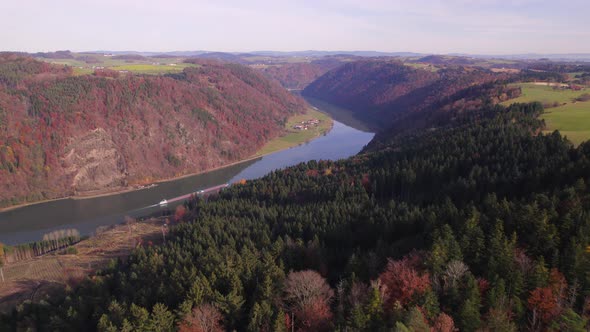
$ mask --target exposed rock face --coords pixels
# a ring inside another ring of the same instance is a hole
[[[287,118],[293,114],[302,113],[306,107],[305,102],[259,72],[241,65],[207,62],[172,75],[120,75],[116,77],[96,75],[73,75],[71,69],[51,65],[23,57],[0,54],[0,207],[81,193],[109,191],[124,186],[149,183],[153,181],[206,170],[248,157],[268,141],[281,133]]]
[[[71,184],[73,191],[78,192],[91,191],[100,189],[121,187],[126,184],[126,171],[125,162],[123,157],[115,145],[111,136],[103,128],[97,128],[84,135],[70,139],[70,143],[66,148],[66,152],[63,158],[65,173]]]

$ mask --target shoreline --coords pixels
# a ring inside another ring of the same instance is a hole
[[[102,192],[89,193],[88,195],[82,194],[49,199],[32,202],[28,202],[1,208],[0,209],[0,213],[2,213],[21,208],[34,205],[41,204],[70,199],[75,200],[82,200],[115,195],[142,190],[149,188],[132,188],[126,187],[124,188],[109,190],[105,190]],[[262,154],[257,153],[262,150],[264,146],[259,149],[256,153],[244,159],[219,166],[196,172],[186,174],[170,178],[165,178],[156,180],[146,185],[157,184],[173,181],[214,171],[248,162],[254,160],[259,159],[277,152],[283,151],[305,144],[315,139],[319,138],[322,134],[318,134],[315,136],[291,146]],[[323,133],[326,134],[332,130],[334,125],[334,120],[331,115],[316,108],[311,108],[314,110],[327,115],[330,120],[330,127]],[[287,135],[276,137],[265,144],[281,138]]]

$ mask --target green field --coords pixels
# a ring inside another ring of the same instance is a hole
[[[516,84],[522,88],[522,95],[518,98],[504,102],[504,104],[520,103],[524,103],[538,101],[544,104],[551,104],[555,102],[560,104],[569,103],[574,99],[585,93],[590,93],[590,89],[585,89],[581,91],[575,91],[568,89],[554,89],[553,87],[541,85],[536,85],[533,83],[522,83]]]
[[[288,121],[285,128],[286,134],[280,137],[274,139],[266,143],[254,156],[259,156],[282,150],[299,145],[324,134],[331,129],[333,122],[331,118],[326,114],[310,108],[306,114],[293,116]],[[317,119],[321,122],[316,126],[310,126],[308,130],[299,130],[293,129],[293,126],[309,119]]]
[[[551,132],[555,130],[559,130],[561,134],[577,145],[584,141],[590,139],[590,102],[575,102],[574,99],[582,95],[590,92],[590,88],[586,88],[581,91],[574,91],[567,89],[557,89],[547,86],[536,85],[532,83],[522,83],[518,84],[522,89],[522,95],[518,98],[507,101],[502,104],[506,105],[518,102],[529,102],[538,101],[546,105],[559,104],[559,106],[547,108],[542,116],[546,123],[547,127],[545,132]]]
[[[422,63],[419,63],[405,62],[404,65],[417,69],[428,70],[426,71],[436,72],[440,69],[434,65]]]
[[[83,75],[88,75],[93,73],[94,71],[94,69],[89,68],[85,68],[73,67],[73,74],[78,76]]]
[[[183,63],[184,58],[155,58],[151,57],[144,60],[133,60],[117,59],[99,54],[91,54],[75,53],[73,59],[48,59],[38,58],[41,60],[49,62],[54,64],[65,65],[72,67],[75,75],[81,75],[92,74],[96,66],[119,71],[126,71],[138,74],[144,74],[155,75],[180,72],[187,67],[196,67],[197,65]],[[83,60],[93,58],[94,62],[88,63]]]
[[[584,141],[590,139],[590,102],[578,102],[574,103],[569,103],[559,107],[547,109],[542,116],[546,123],[547,127],[547,131],[559,130],[561,134],[567,137],[572,142],[577,145]]]
[[[107,67],[110,69],[120,71],[128,71],[133,73],[142,74],[149,74],[151,75],[167,73],[175,73],[183,71],[184,68],[189,67],[195,67],[195,65],[189,64],[182,64],[182,63],[174,66],[162,64],[163,65],[143,64],[129,64]]]

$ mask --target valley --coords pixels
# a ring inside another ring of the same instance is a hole
[[[259,178],[272,171],[306,161],[316,159],[328,159],[335,160],[355,154],[373,137],[373,133],[361,131],[338,122],[334,123],[327,115],[314,110],[307,114],[293,117],[292,124],[302,119],[317,118],[321,121],[318,126],[307,130],[296,130],[289,136],[269,142],[265,150],[259,150],[259,153],[245,160],[212,170],[165,181],[158,181],[157,186],[136,190],[127,190],[122,192],[57,200],[6,210],[0,213],[0,242],[12,245],[40,240],[44,234],[58,229],[75,228],[84,235],[93,234],[98,227],[121,223],[127,215],[134,218],[165,213],[176,206],[168,206],[164,209],[152,205],[164,198],[169,199],[223,183],[234,183],[244,179],[249,180]]]
[[[60,114],[79,114],[86,120],[113,125],[69,129],[72,138],[63,142],[59,166],[79,191],[88,193],[94,186],[109,187],[149,184],[168,177],[173,179],[142,190],[78,200],[65,199],[0,212],[0,241],[10,245],[3,251],[12,258],[39,246],[56,246],[68,239],[31,243],[59,229],[75,229],[87,239],[49,254],[5,265],[7,282],[0,287],[6,315],[0,315],[0,326],[73,329],[92,326],[101,331],[188,329],[204,310],[212,310],[223,330],[279,330],[322,331],[343,330],[514,331],[526,328],[537,331],[567,330],[587,324],[586,314],[590,245],[588,128],[586,113],[587,66],[580,64],[425,55],[362,57],[355,55],[291,56],[210,52],[191,56],[160,57],[174,64],[184,63],[182,71],[151,63],[158,55],[135,55],[103,61],[104,67],[86,75],[66,67],[25,59],[27,75],[5,68],[4,81],[7,101],[21,88],[29,100],[42,99],[25,113],[44,120],[48,130],[54,121],[75,122],[76,116],[59,118]],[[22,145],[37,153],[27,141],[12,134],[10,147],[3,150],[4,171],[35,171],[10,156]],[[290,295],[301,281],[322,291],[309,302],[299,303]],[[200,168],[216,170],[176,178],[193,172],[183,168],[196,154],[207,160]],[[122,82],[147,89],[143,96],[117,92]],[[157,137],[135,154],[121,148],[142,141],[135,137]],[[194,148],[200,141],[190,135],[206,132],[209,154]],[[231,184],[218,193],[201,197],[198,191],[225,183]],[[93,102],[106,120],[96,119],[81,106]],[[168,145],[157,145],[166,154],[155,154],[147,148],[164,140]],[[154,172],[138,177],[137,169]],[[204,106],[185,109],[186,102]],[[42,61],[62,61],[54,55]]]
[[[106,1],[5,1],[0,3],[0,327],[0,332],[513,332],[590,332],[590,43],[590,1],[439,1],[272,1],[128,0]]]
[[[312,117],[321,119],[319,127],[302,137],[295,132],[288,141],[270,142],[270,148],[279,147],[284,151],[275,150],[242,162],[215,170],[160,183],[156,187],[130,192],[77,199],[69,199],[37,204],[0,213],[0,243],[11,245],[36,242],[53,230],[72,228],[79,230],[83,236],[91,236],[72,246],[77,249],[75,254],[65,254],[65,250],[9,264],[4,268],[5,282],[0,285],[0,312],[8,309],[27,298],[37,302],[59,292],[66,285],[75,285],[81,280],[107,266],[112,259],[125,259],[137,245],[150,243],[159,244],[162,240],[162,226],[166,220],[176,220],[167,214],[176,214],[177,207],[183,206],[184,200],[162,207],[156,204],[163,196],[171,202],[173,197],[196,192],[203,188],[221,183],[237,184],[245,180],[253,180],[278,169],[315,159],[336,160],[356,154],[374,135],[355,129],[338,122],[334,123],[325,114],[315,111],[292,119],[291,123],[299,123],[301,119]],[[285,146],[302,142],[308,143],[284,150]],[[320,134],[324,136],[308,142]],[[165,215],[157,218],[150,217]]]

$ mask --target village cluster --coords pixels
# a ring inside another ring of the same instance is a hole
[[[320,120],[316,119],[310,119],[306,121],[301,121],[301,123],[293,126],[293,129],[300,130],[309,130],[307,129],[311,126],[317,126],[320,122]]]

